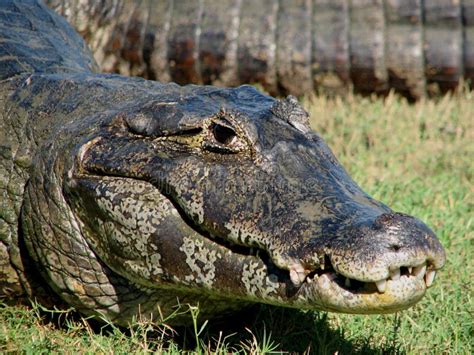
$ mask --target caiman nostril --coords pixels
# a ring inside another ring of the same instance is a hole
[[[399,251],[401,248],[401,246],[397,244],[393,244],[389,246],[389,249],[395,252]]]

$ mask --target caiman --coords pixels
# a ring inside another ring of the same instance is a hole
[[[88,315],[94,315],[125,326],[137,315],[156,319],[174,312],[177,304],[198,304],[203,318],[218,317],[258,302],[288,307],[352,313],[388,313],[408,308],[421,299],[445,261],[445,252],[433,232],[419,219],[394,211],[362,191],[336,159],[321,137],[309,128],[308,114],[292,96],[279,100],[266,95],[248,85],[235,88],[169,84],[99,72],[85,43],[65,20],[35,0],[1,1],[0,7],[0,296],[9,303],[33,298],[44,304],[64,304]],[[170,324],[185,323],[190,320],[185,315],[171,319]]]

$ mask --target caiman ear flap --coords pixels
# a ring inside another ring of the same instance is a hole
[[[150,137],[156,137],[173,135],[188,131],[194,130],[201,127],[199,126],[201,120],[186,109],[186,103],[173,101],[153,101],[137,108],[133,108],[125,112],[124,118],[130,132],[134,134]]]
[[[283,100],[277,100],[274,105],[270,109],[273,114],[280,119],[288,123],[295,128],[304,133],[310,132],[309,118],[309,114],[299,103],[295,96],[290,95]]]

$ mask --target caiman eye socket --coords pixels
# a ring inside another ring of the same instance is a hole
[[[235,131],[232,129],[228,127],[218,124],[214,124],[212,128],[212,132],[214,137],[217,142],[223,145],[228,145],[232,144],[235,140],[237,136]]]

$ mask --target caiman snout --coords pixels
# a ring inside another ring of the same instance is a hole
[[[377,281],[386,279],[391,275],[397,275],[401,268],[414,268],[424,264],[434,270],[443,267],[445,257],[443,249],[433,232],[422,222],[413,217],[397,213],[386,213],[377,217],[373,222],[350,228],[332,243],[326,251],[335,270],[347,277],[363,281]],[[343,243],[339,241],[350,239],[351,247],[347,247],[347,241]]]
[[[424,223],[413,217],[400,213],[381,213],[371,220],[365,220],[338,231],[330,237],[316,238],[303,248],[307,251],[312,250],[316,254],[301,256],[302,264],[291,268],[289,273],[293,282],[298,283],[304,274],[304,281],[300,284],[303,294],[315,291],[320,299],[327,299],[325,307],[335,310],[347,312],[373,313],[375,309],[381,312],[389,312],[407,307],[423,296],[426,289],[432,285],[437,270],[443,267],[445,260],[445,252],[435,235]],[[319,260],[319,266],[311,267],[315,260]],[[407,305],[406,300],[411,300]]]

